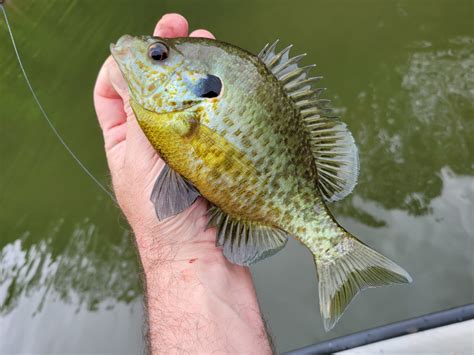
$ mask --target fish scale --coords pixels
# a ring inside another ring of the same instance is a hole
[[[312,252],[316,264],[319,281],[320,308],[325,329],[331,330],[358,291],[366,288],[395,283],[412,282],[408,273],[389,259],[371,249],[339,225],[325,204],[345,198],[356,185],[359,167],[357,146],[345,123],[330,116],[329,101],[319,97],[323,89],[312,87],[321,77],[309,77],[312,66],[300,67],[298,63],[304,56],[290,57],[290,46],[276,53],[276,42],[265,47],[257,56],[230,44],[209,39],[141,37],[124,36],[110,49],[129,85],[131,106],[145,135],[167,164],[157,179],[151,197],[158,219],[172,217],[191,205],[199,194],[211,202],[208,227],[216,227],[216,244],[230,262],[242,265],[250,265],[276,253],[284,247],[288,236],[296,237]],[[160,53],[155,59],[153,51]]]

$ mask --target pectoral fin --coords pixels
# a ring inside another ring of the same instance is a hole
[[[169,167],[168,165],[165,165],[155,183],[150,199],[154,204],[157,217],[160,221],[180,213],[191,205],[200,195],[196,188],[188,181]]]
[[[286,232],[280,229],[267,226],[251,221],[236,219],[230,216],[217,207],[212,207],[209,212],[210,218],[208,225],[217,227],[217,231],[216,246],[223,246],[223,253],[226,258],[233,263],[247,266],[259,261],[276,253],[282,249],[286,244],[287,240]]]

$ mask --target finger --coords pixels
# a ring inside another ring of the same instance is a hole
[[[112,86],[115,91],[124,101],[128,100],[129,94],[128,90],[128,86],[118,65],[115,60],[111,56],[112,60],[107,67],[109,80]]]
[[[155,36],[172,38],[175,37],[186,37],[188,34],[188,23],[186,19],[181,15],[173,13],[165,14],[158,22],[155,28],[154,33]]]
[[[126,137],[127,124],[121,124],[119,125],[115,126],[110,129],[106,131],[104,131],[104,136],[106,152],[108,152],[115,148],[115,146],[125,141]]]
[[[125,165],[133,168],[137,172],[142,172],[141,175],[146,175],[149,173],[150,167],[160,160],[159,156],[143,132],[137,120],[133,117],[127,121],[127,139],[125,157]],[[153,174],[147,177],[150,179],[155,176]]]
[[[118,98],[117,93],[112,86],[108,77],[108,70],[109,66],[113,64],[114,60],[110,55],[105,61],[102,66],[100,70],[95,84],[94,91],[94,96],[97,96],[109,98]]]
[[[215,39],[214,35],[210,32],[204,29],[200,29],[193,31],[190,35],[190,37],[197,37],[204,38]]]
[[[122,98],[115,88],[111,81],[109,69],[115,63],[110,56],[105,62],[100,71],[94,89],[94,103],[99,123],[104,133],[104,134],[113,127],[114,127],[126,121],[126,114],[123,108],[123,103]]]

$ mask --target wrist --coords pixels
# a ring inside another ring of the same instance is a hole
[[[198,234],[193,241],[189,241],[184,243],[179,241],[173,242],[160,240],[159,237],[154,239],[149,237],[141,239],[138,235],[137,237],[138,250],[143,268],[147,278],[164,270],[181,270],[198,266],[214,267],[226,265],[228,261],[223,255],[222,250],[216,246],[214,240],[209,240]],[[208,233],[215,237],[215,231],[211,230]],[[139,244],[138,240],[142,240]]]
[[[191,264],[198,260],[202,263],[207,264],[221,264],[227,261],[223,255],[221,248],[216,247],[216,228],[207,228],[208,219],[207,212],[207,202],[202,199],[198,199],[192,206],[178,215],[160,222],[153,216],[154,223],[135,223],[131,226],[135,234],[137,247],[143,266],[145,272],[151,271],[164,265],[177,267],[181,264]]]

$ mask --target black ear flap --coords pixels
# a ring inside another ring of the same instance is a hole
[[[215,76],[209,73],[206,78],[200,79],[194,89],[195,96],[206,98],[213,98],[219,96],[221,92],[222,87],[222,83],[219,77]]]

